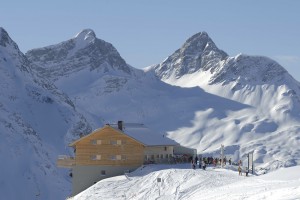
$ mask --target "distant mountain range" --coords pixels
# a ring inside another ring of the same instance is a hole
[[[300,83],[293,79],[284,68],[274,61],[265,57],[241,55],[231,57],[217,47],[207,33],[201,32],[189,38],[183,46],[159,64],[147,67],[143,70],[132,67],[123,59],[113,45],[97,38],[95,33],[89,29],[83,30],[70,40],[46,47],[30,50],[24,55],[10,38],[5,30],[0,28],[0,68],[1,72],[0,121],[0,133],[4,139],[1,144],[0,155],[6,163],[4,173],[0,182],[6,183],[0,190],[6,196],[14,198],[41,199],[61,199],[68,194],[70,187],[68,172],[56,168],[55,163],[58,154],[72,153],[66,145],[81,133],[86,134],[106,123],[114,123],[118,120],[129,122],[141,122],[159,132],[164,133],[183,145],[198,148],[198,153],[219,156],[220,145],[224,143],[226,155],[234,160],[241,159],[246,160],[246,153],[253,152],[257,172],[262,173],[269,170],[300,164]],[[24,188],[20,193],[13,193],[11,188],[15,183],[17,188]],[[10,170],[17,172],[12,174]]]

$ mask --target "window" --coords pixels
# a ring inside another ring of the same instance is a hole
[[[111,140],[110,143],[112,145],[116,145],[117,143],[117,141],[115,140]]]
[[[122,145],[126,144],[126,140],[111,140],[110,143],[112,145]]]
[[[110,155],[110,160],[126,160],[127,159],[126,155]]]
[[[167,153],[165,156],[167,159],[169,157]]]
[[[101,176],[105,176],[106,175],[106,171],[105,170],[101,170]]]
[[[113,155],[111,156],[112,160],[126,160],[126,155]]]
[[[159,159],[159,154],[158,155],[157,153],[156,158]]]
[[[116,155],[111,155],[110,158],[110,160],[116,160]]]
[[[163,154],[162,155],[161,153],[160,158],[163,159]]]
[[[95,140],[91,140],[91,144],[96,145],[101,145],[102,144],[102,140],[97,140],[93,139]]]
[[[167,151],[167,147],[165,145],[164,150]]]
[[[91,158],[91,160],[101,160],[101,155],[92,155]]]
[[[121,160],[121,155],[116,155],[116,159],[119,160]]]
[[[96,140],[91,140],[90,143],[94,145],[96,145]]]

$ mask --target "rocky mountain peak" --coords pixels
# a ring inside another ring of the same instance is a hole
[[[71,39],[57,44],[28,51],[26,55],[29,60],[35,64],[34,68],[46,77],[53,81],[56,81],[66,76],[69,76],[83,70],[87,70],[92,71],[97,69],[97,72],[102,73],[112,71],[118,71],[122,73],[131,74],[132,70],[122,57],[120,55],[113,45],[103,40],[97,38],[95,32],[90,29],[84,29]]]
[[[0,46],[5,47],[11,46],[18,51],[19,51],[19,49],[16,43],[12,40],[7,32],[4,28],[0,27]]]
[[[208,47],[212,48],[217,49],[216,45],[214,43],[211,39],[206,32],[199,32],[188,39],[184,44],[181,49],[187,51],[185,50],[190,50],[194,51],[196,50],[201,51],[206,50],[204,49]]]
[[[0,45],[5,47],[8,42],[10,41],[10,39],[7,32],[1,27],[0,28]]]
[[[27,67],[28,65],[28,61],[26,57],[24,55],[19,49],[18,45],[12,40],[7,32],[4,28],[0,27],[0,66],[6,66],[6,64],[2,64],[1,62],[8,62],[8,60],[14,63],[14,65],[20,69],[20,70],[29,72],[31,70]]]
[[[169,78],[173,79],[177,79],[181,77],[186,74],[190,74],[195,72],[199,70],[208,71],[206,70],[214,71],[218,67],[217,63],[225,59],[228,55],[223,51],[217,48],[215,44],[206,32],[199,32],[191,37],[185,42],[181,48],[176,51],[163,62],[160,64],[153,67],[157,75],[163,80],[169,79]]]
[[[85,29],[83,30],[77,34],[76,35],[74,38],[75,40],[80,41],[85,41],[90,42],[95,40],[96,39],[96,35],[94,31],[91,29]]]
[[[199,32],[188,39],[183,45],[180,49],[181,54],[184,55],[193,55],[201,53],[207,54],[212,51],[215,52],[220,53],[225,55],[223,56],[227,56],[227,54],[219,49],[218,48],[213,41],[206,32]]]
[[[76,34],[75,38],[83,38],[85,39],[87,37],[91,37],[96,38],[96,36],[95,32],[91,29],[83,29],[82,31],[77,34]]]

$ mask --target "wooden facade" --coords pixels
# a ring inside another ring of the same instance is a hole
[[[114,166],[134,166],[143,164],[144,156],[144,145],[134,139],[129,137],[121,132],[113,128],[108,125],[107,124],[104,128],[95,130],[94,132],[76,141],[69,146],[75,147],[75,165],[82,165],[87,166],[91,165]]]

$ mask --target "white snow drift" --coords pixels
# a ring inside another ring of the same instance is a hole
[[[257,176],[250,175],[246,178],[245,174],[240,177],[236,171],[232,171],[233,167],[226,169],[214,168],[210,167],[206,170],[198,169],[194,170],[190,169],[190,165],[186,164],[178,164],[176,165],[154,165],[141,168],[130,174],[126,177],[125,175],[102,180],[97,183],[93,186],[72,198],[69,200],[94,200],[98,199],[117,200],[131,199],[132,200],[152,200],[156,199],[167,200],[197,200],[201,199],[210,200],[238,200],[242,199],[247,200],[295,200],[300,198],[300,181],[299,166],[282,169],[276,171],[265,175]],[[157,182],[157,178],[161,178],[161,182]]]

